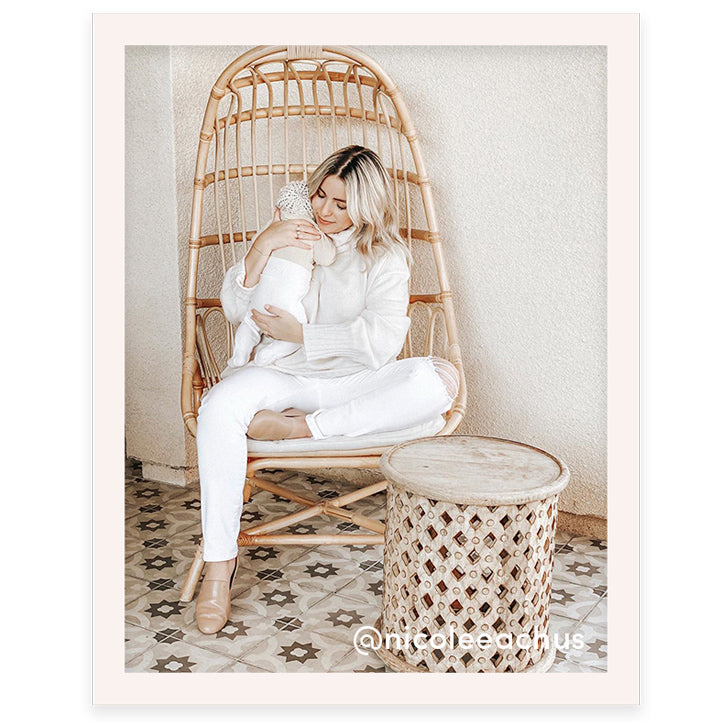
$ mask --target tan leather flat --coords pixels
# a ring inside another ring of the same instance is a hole
[[[306,416],[306,412],[296,408],[291,407],[280,412],[285,416],[295,417],[300,416]]]
[[[213,634],[221,630],[225,625],[230,614],[231,591],[238,563],[237,557],[229,580],[223,576],[215,578],[206,572],[196,601],[195,616],[198,628],[203,634]]]
[[[265,409],[255,414],[249,425],[247,433],[248,437],[255,440],[276,440],[311,437],[311,435],[305,422],[305,413],[296,409],[289,409],[281,413]]]

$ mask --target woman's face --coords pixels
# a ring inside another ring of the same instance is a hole
[[[337,233],[350,227],[352,223],[347,211],[345,184],[340,177],[333,175],[325,178],[312,198],[311,203],[315,219],[323,233]]]

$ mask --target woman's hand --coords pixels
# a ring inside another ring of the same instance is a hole
[[[267,255],[280,248],[291,246],[299,247],[307,250],[312,248],[311,243],[318,240],[322,237],[320,231],[309,221],[305,219],[292,219],[284,221],[280,220],[280,212],[277,207],[274,216],[274,222],[254,239],[254,247],[260,252]]]
[[[267,304],[265,308],[270,315],[262,314],[253,308],[251,312],[253,320],[262,332],[268,336],[277,340],[288,341],[300,344],[303,344],[303,325],[289,312],[279,308]]]

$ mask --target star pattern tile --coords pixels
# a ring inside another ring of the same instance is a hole
[[[374,624],[380,613],[383,590],[383,545],[248,546],[239,550],[239,564],[234,583],[230,618],[226,626],[214,635],[202,635],[194,621],[195,603],[181,603],[179,593],[201,537],[199,488],[183,488],[142,480],[142,465],[130,459],[126,465],[126,625],[125,629],[126,671],[158,673],[327,672],[377,673],[389,671],[373,652],[363,655],[353,647],[353,635],[361,626]],[[562,641],[565,635],[581,635],[581,648],[559,648],[551,673],[578,672],[600,673],[607,670],[607,603],[606,542],[559,531],[555,540],[555,562],[550,611],[552,628]],[[263,472],[262,477],[309,498],[332,499],[353,490],[352,486],[293,471]],[[264,522],[290,513],[289,503],[269,492],[256,491],[241,513],[244,525]],[[358,526],[338,518],[316,517],[297,523],[289,530],[298,533],[360,533]],[[385,517],[386,494],[377,494],[350,505],[353,510],[381,522]]]

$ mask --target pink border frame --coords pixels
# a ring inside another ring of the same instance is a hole
[[[325,674],[284,674],[287,701],[293,704],[445,704],[610,704],[634,704],[639,702],[639,378],[638,374],[639,184],[639,16],[635,14],[286,14],[102,14],[94,16],[94,101],[94,229],[102,224],[103,240],[94,244],[94,378],[93,501],[94,543],[93,696],[95,704],[279,704],[277,674],[255,674],[252,685],[240,685],[236,676],[227,674],[171,675],[125,674],[123,653],[122,484],[123,454],[124,200],[124,45],[231,45],[293,42],[302,32],[303,44],[320,44],[332,37],[335,44],[444,45],[606,45],[608,54],[608,440],[609,556],[609,671],[605,674],[499,675],[487,676],[435,675],[431,684],[428,675],[366,675],[334,674],[332,685]],[[117,484],[107,477],[107,469],[118,469]]]

